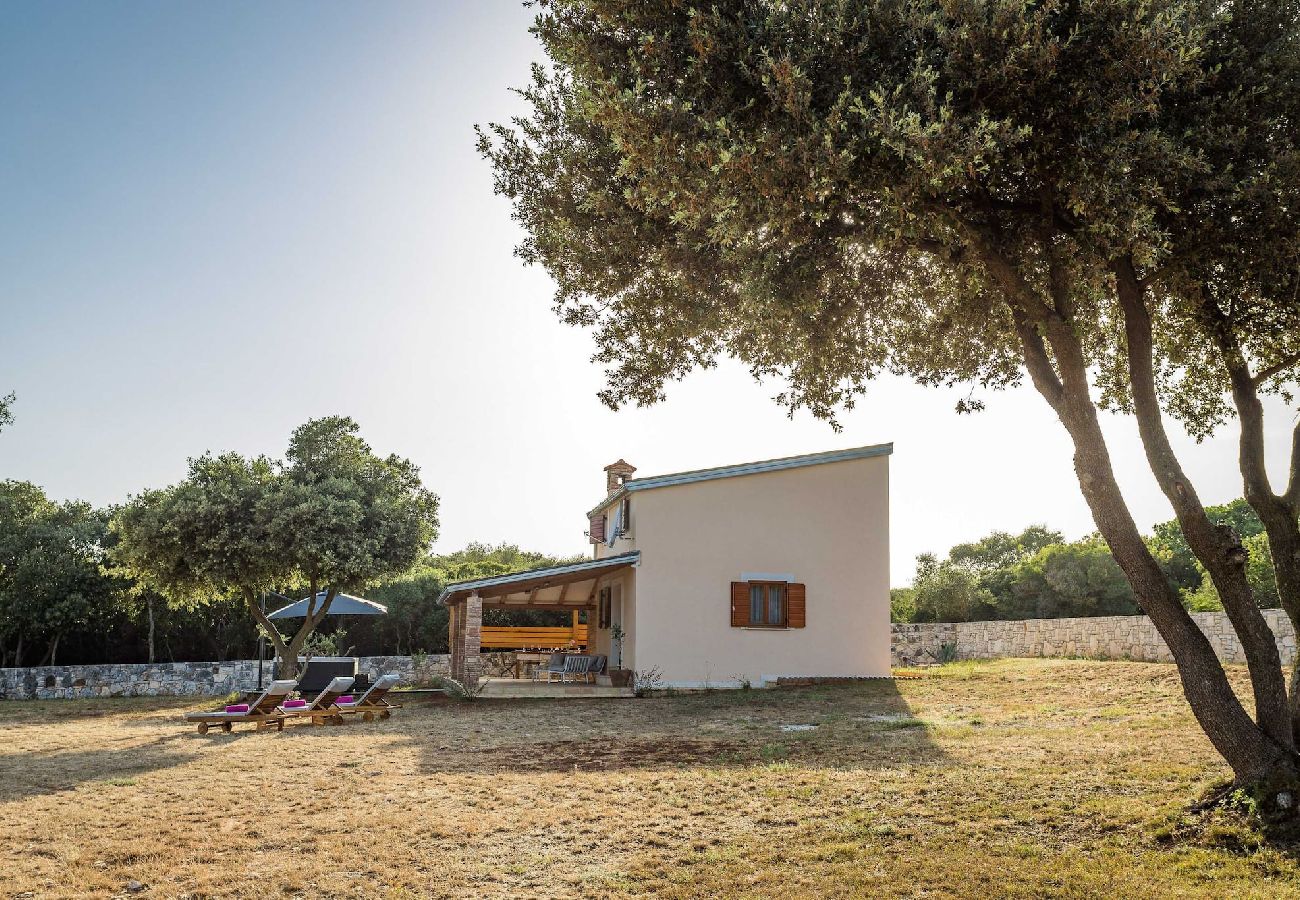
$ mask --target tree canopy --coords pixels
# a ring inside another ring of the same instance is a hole
[[[68,632],[102,623],[119,605],[123,586],[101,567],[108,514],[81,502],[57,503],[48,499],[42,490],[29,482],[0,481],[0,645],[7,657],[11,645],[15,666],[22,661],[24,645],[43,645],[45,649],[40,664],[57,664],[59,643]]]
[[[326,615],[337,593],[357,591],[383,578],[404,573],[425,553],[436,535],[438,499],[420,483],[418,468],[398,456],[379,457],[358,435],[357,423],[341,416],[310,421],[294,431],[284,462],[229,453],[191,459],[188,478],[170,488],[142,493],[119,511],[112,524],[120,540],[115,553],[129,572],[179,605],[203,604],[227,592],[237,593],[271,639],[285,674],[296,672],[299,652]],[[306,586],[313,601],[295,635],[286,641],[260,610],[259,600],[266,593],[293,585]]]
[[[1264,469],[1261,393],[1286,393],[1300,363],[1300,12],[1296,2],[1173,0],[1167,3],[890,0],[818,3],[723,0],[704,7],[611,0],[555,0],[542,6],[534,28],[551,59],[522,91],[529,114],[482,130],[479,143],[525,232],[520,256],[545,267],[557,283],[556,306],[566,321],[593,328],[609,381],[601,396],[611,406],[659,401],[667,383],[726,354],[785,383],[780,402],[831,419],[884,370],[907,374],[924,383],[1008,387],[1028,376],[1073,441],[1079,485],[1114,559],[1172,650],[1192,709],[1242,783],[1300,782],[1300,691],[1288,694],[1276,646],[1250,591],[1240,535],[1211,521],[1167,438],[1162,412],[1204,436],[1234,411],[1242,421],[1241,467],[1248,500],[1266,524],[1284,608],[1300,624],[1300,432],[1288,485],[1275,491]],[[1190,548],[1214,582],[1248,659],[1256,709],[1248,713],[1135,523],[1118,484],[1098,415],[1106,407],[1135,413],[1152,475],[1171,504]]]

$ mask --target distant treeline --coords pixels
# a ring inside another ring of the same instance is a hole
[[[1060,533],[1036,524],[1015,535],[996,531],[981,540],[954,546],[943,560],[932,554],[920,554],[912,588],[895,588],[891,595],[892,620],[898,622],[948,622],[1140,614],[1140,604],[1103,540],[1097,534],[1068,543]],[[1191,611],[1222,610],[1215,588],[1190,550],[1175,520],[1158,524],[1146,542]],[[1280,605],[1267,539],[1261,522],[1245,500],[1206,509],[1214,522],[1234,528],[1248,554],[1247,577],[1261,609]]]
[[[79,502],[55,503],[30,482],[0,481],[0,666],[244,659],[256,657],[258,626],[237,594],[211,596],[202,603],[175,605],[129,578],[111,562],[110,512]],[[311,639],[311,652],[379,655],[446,652],[448,613],[434,601],[448,582],[501,574],[566,561],[506,545],[473,544],[457,553],[428,555],[406,572],[361,592],[366,598],[388,606],[387,616],[330,616]],[[483,614],[486,624],[567,625],[567,614],[539,611],[488,611]],[[288,584],[278,587],[281,594],[297,600],[311,593],[305,585]],[[269,596],[268,611],[287,603],[282,597]]]

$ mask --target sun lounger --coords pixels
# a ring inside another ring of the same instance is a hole
[[[256,699],[246,704],[238,704],[245,708],[241,710],[187,713],[184,717],[186,721],[197,723],[199,734],[206,734],[213,725],[219,726],[223,732],[231,732],[235,723],[253,723],[260,729],[274,726],[279,730],[283,730],[284,716],[277,708],[296,687],[296,681],[291,679],[273,681]]]
[[[387,674],[382,676],[362,694],[352,702],[336,701],[336,708],[341,712],[347,714],[360,713],[364,721],[372,721],[377,714],[381,719],[389,718],[392,709],[399,705],[386,700],[386,695],[395,687],[399,679],[396,674]]]
[[[281,704],[277,711],[286,718],[311,717],[313,725],[323,725],[328,721],[334,724],[339,724],[343,721],[335,704],[339,697],[343,696],[352,686],[354,678],[349,676],[339,676],[332,679],[329,683],[315,698],[304,705],[291,707]]]

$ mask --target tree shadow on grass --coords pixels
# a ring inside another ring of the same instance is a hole
[[[744,767],[784,763],[806,768],[845,769],[879,769],[902,765],[943,766],[948,758],[935,741],[930,724],[915,717],[893,680],[757,690],[732,690],[657,696],[634,700],[546,699],[479,701],[409,713],[405,730],[421,750],[421,770],[426,773],[595,772],[654,769]]]
[[[178,724],[178,732],[159,737],[147,743],[120,747],[21,752],[0,757],[0,803],[19,800],[29,797],[72,790],[81,785],[98,782],[111,786],[130,785],[135,777],[185,764],[195,759],[194,754],[183,749],[186,742],[199,738],[190,727],[182,731]],[[219,740],[228,741],[254,737],[252,730],[216,736]]]

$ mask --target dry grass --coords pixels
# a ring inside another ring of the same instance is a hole
[[[389,722],[200,737],[176,720],[186,703],[162,701],[0,703],[0,845],[5,853],[0,896],[104,896],[122,893],[132,878],[147,886],[138,896],[501,897],[665,895],[675,897],[985,897],[989,896],[1300,897],[1300,868],[1290,855],[1259,846],[1254,833],[1226,819],[1187,827],[1181,809],[1225,772],[1190,718],[1170,666],[1054,660],[955,665],[928,679],[876,684],[661,697],[636,701],[512,701],[433,705],[400,710]],[[782,732],[782,724],[816,724],[812,731]]]

